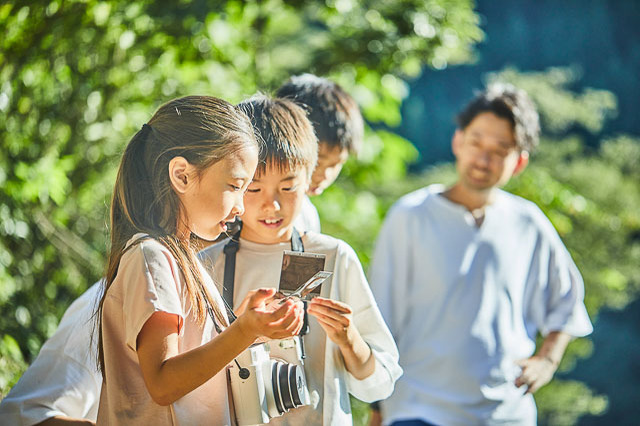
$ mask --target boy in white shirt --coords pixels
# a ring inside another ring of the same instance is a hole
[[[281,417],[272,418],[270,423],[292,425],[350,424],[352,420],[348,393],[366,402],[390,395],[396,380],[401,374],[396,346],[381,316],[355,252],[344,241],[310,231],[298,238],[293,221],[299,212],[316,159],[317,142],[313,130],[302,109],[289,100],[256,97],[239,105],[249,116],[266,144],[255,177],[246,194],[242,229],[239,236],[232,238],[239,243],[235,259],[235,269],[227,270],[229,251],[224,249],[230,242],[220,242],[200,252],[203,263],[219,286],[225,282],[225,275],[233,272],[233,295],[226,300],[236,308],[248,293],[263,286],[278,287],[283,251],[299,243],[305,251],[326,255],[325,269],[334,273],[322,286],[320,296],[308,302],[309,332],[303,337],[306,350],[305,370],[309,389],[318,405],[295,408]],[[228,286],[220,291],[229,294]]]

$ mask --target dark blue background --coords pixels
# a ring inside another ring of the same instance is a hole
[[[396,131],[414,143],[422,155],[416,170],[430,164],[453,159],[450,149],[451,136],[455,128],[453,117],[472,96],[473,91],[482,87],[484,74],[512,66],[521,71],[543,71],[550,67],[577,66],[583,75],[574,89],[580,92],[585,87],[610,90],[618,97],[618,116],[608,122],[602,134],[627,133],[640,136],[640,121],[637,109],[640,96],[640,0],[573,0],[559,1],[545,0],[535,1],[479,0],[476,9],[483,18],[482,27],[486,34],[485,40],[477,46],[478,61],[473,65],[451,66],[441,71],[426,69],[420,78],[411,83],[411,93],[402,106],[403,123]],[[596,144],[602,135],[591,135],[581,132],[589,144]]]

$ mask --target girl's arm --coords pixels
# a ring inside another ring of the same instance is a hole
[[[266,336],[270,338],[283,338],[293,336],[302,326],[303,315],[300,306],[293,303],[286,303],[276,311],[270,312],[265,310],[265,300],[275,293],[275,289],[261,289],[252,296],[245,313],[211,341],[195,349],[182,353],[178,352],[178,319],[176,315],[157,311],[147,321],[137,337],[137,354],[146,386],[153,400],[160,405],[169,405],[201,385],[219,372],[260,336]]]
[[[346,369],[358,380],[362,380],[374,373],[375,367],[375,360],[371,349],[362,337],[357,329],[353,320],[352,311],[350,306],[342,302],[320,297],[316,297],[310,301],[308,308],[308,313],[316,317],[320,325],[324,329],[328,336],[339,348],[344,359]]]

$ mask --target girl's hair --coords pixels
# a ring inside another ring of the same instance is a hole
[[[125,251],[126,244],[136,233],[144,233],[164,244],[174,256],[183,275],[187,294],[197,321],[204,325],[207,313],[207,304],[213,308],[217,321],[226,326],[225,318],[203,284],[203,279],[198,267],[194,251],[187,242],[175,236],[182,205],[172,187],[169,176],[169,163],[174,157],[181,156],[194,166],[199,177],[209,167],[229,155],[250,147],[259,148],[252,126],[246,115],[237,108],[223,100],[207,96],[187,96],[169,102],[160,107],[151,119],[129,142],[124,152],[117,176],[111,204],[111,243],[106,270],[104,292],[97,312],[99,327],[99,364],[104,375],[104,358],[102,342],[102,311],[106,293],[117,275],[119,263]]]

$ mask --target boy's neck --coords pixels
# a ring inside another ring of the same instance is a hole
[[[247,241],[258,244],[273,245],[287,242],[291,242],[294,227],[293,225],[288,227],[282,235],[277,238],[272,239],[262,238],[257,234],[252,232],[248,232],[244,226],[240,233],[240,237]]]

